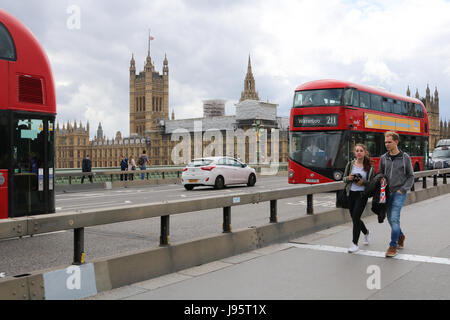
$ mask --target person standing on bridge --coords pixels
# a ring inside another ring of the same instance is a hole
[[[414,174],[411,159],[409,155],[398,148],[399,136],[396,132],[385,132],[385,146],[388,151],[380,157],[379,172],[383,173],[388,177],[390,192],[387,202],[387,215],[388,221],[391,227],[391,241],[388,249],[386,253],[386,257],[393,257],[397,255],[399,249],[403,249],[404,245],[405,237],[400,227],[400,213],[405,201],[407,192],[411,188],[414,183]]]
[[[368,199],[364,191],[374,176],[375,172],[370,160],[367,148],[364,144],[356,144],[354,148],[355,160],[349,161],[346,166],[343,179],[346,184],[345,191],[349,200],[349,209],[353,224],[353,237],[351,245],[348,250],[349,253],[353,253],[359,250],[358,243],[361,231],[364,235],[364,244],[369,246],[369,232],[361,218],[367,203]]]
[[[89,173],[88,177],[89,177],[90,182],[93,183],[93,178],[91,173],[92,169],[92,163],[90,159],[89,160],[89,155],[85,155],[87,156],[82,160],[82,172],[85,173],[85,172]],[[84,183],[85,175],[83,175],[81,179],[81,184],[83,184]]]
[[[148,156],[146,154],[146,150],[143,150],[143,152],[139,158],[138,160],[138,164],[141,170],[146,170],[146,165],[150,163],[149,160]],[[145,178],[145,174],[143,173],[141,173],[141,180],[144,180]]]

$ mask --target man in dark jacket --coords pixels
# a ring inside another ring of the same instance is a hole
[[[92,169],[92,164],[88,154],[82,161],[82,172],[88,172],[90,173]],[[93,179],[91,174],[89,174],[89,179],[92,184],[93,180]],[[84,176],[83,174],[81,181],[82,185],[84,182],[85,174]]]
[[[127,171],[128,169],[128,158],[124,158],[122,154],[120,159],[121,159],[120,163],[121,171]],[[127,181],[128,174],[121,174],[120,176],[120,180],[123,181],[125,175],[125,181]]]
[[[398,149],[399,135],[394,132],[385,132],[385,146],[388,151],[380,157],[379,173],[383,173],[388,177],[390,194],[388,198],[387,209],[387,215],[388,221],[391,227],[391,241],[388,249],[386,253],[386,257],[393,257],[397,255],[399,249],[403,249],[405,237],[400,227],[400,213],[405,201],[407,191],[410,190],[414,182],[414,174],[410,156],[406,153]]]

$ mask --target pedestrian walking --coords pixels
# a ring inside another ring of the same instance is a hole
[[[361,216],[366,206],[368,198],[365,192],[365,190],[374,176],[375,172],[370,160],[367,148],[364,144],[356,144],[353,151],[356,159],[348,162],[345,169],[343,180],[346,184],[345,189],[349,204],[349,210],[353,223],[353,237],[352,242],[348,250],[349,253],[353,253],[359,250],[358,243],[361,231],[364,235],[364,244],[369,246],[369,232],[361,218]]]
[[[120,163],[121,171],[127,171],[128,169],[128,158],[127,158],[122,155],[120,157]],[[128,179],[128,175],[126,174],[121,174],[120,177],[120,181],[124,181],[124,177],[126,182]]]
[[[131,155],[128,162],[128,171],[135,171],[136,169],[136,165],[133,154]],[[134,172],[132,172],[129,176],[129,180],[132,181],[134,180]]]
[[[143,150],[143,152],[139,158],[138,163],[139,166],[141,170],[146,170],[146,165],[149,164],[149,159],[147,155],[146,154],[146,150]],[[141,173],[141,179],[144,180],[145,178],[145,173]]]
[[[388,181],[390,193],[387,202],[387,216],[391,229],[391,239],[388,250],[385,255],[387,257],[393,257],[397,255],[399,249],[403,249],[404,246],[405,236],[400,226],[400,214],[406,198],[407,193],[411,188],[414,183],[414,174],[410,156],[398,148],[399,140],[399,135],[395,132],[390,131],[385,133],[385,145],[387,152],[380,157],[379,172],[383,173],[388,177]]]
[[[83,173],[88,172],[89,174],[89,179],[92,184],[93,182],[93,180],[91,172],[92,168],[92,163],[90,159],[89,160],[89,155],[85,155],[87,156],[82,160],[82,171]],[[83,184],[84,183],[85,175],[83,175],[81,180],[81,184]]]

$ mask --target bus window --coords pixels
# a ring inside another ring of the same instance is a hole
[[[354,91],[353,89],[353,106],[358,107],[359,107],[360,103],[360,96],[359,91],[355,89]]]
[[[394,100],[393,103],[393,109],[392,111],[397,114],[402,114],[402,111],[401,102],[397,100]]]
[[[372,109],[380,111],[382,111],[382,98],[381,96],[372,94],[371,97],[371,103]]]
[[[416,116],[422,118],[424,117],[423,113],[423,109],[422,108],[419,104],[415,104]]]
[[[366,92],[360,91],[360,107],[365,108],[370,108],[370,94]]]
[[[383,96],[383,111],[386,112],[390,112],[388,113],[392,112],[391,103],[392,105],[392,99],[384,98]]]
[[[415,105],[413,103],[409,102],[408,105],[408,115],[411,116],[415,117],[417,116],[416,113]]]
[[[401,101],[401,114],[404,115],[408,115],[407,106],[407,102]]]
[[[353,94],[354,90],[350,89],[345,89],[343,97],[343,105],[350,106],[354,105],[353,104]]]
[[[302,107],[325,106],[337,106],[341,105],[342,101],[343,89],[322,89],[318,90],[311,90],[299,91],[295,93],[294,102],[294,107]]]
[[[10,34],[4,25],[0,22],[0,59],[9,60],[16,60],[16,55],[15,50],[14,43]]]

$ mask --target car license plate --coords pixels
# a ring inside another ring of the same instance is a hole
[[[191,183],[195,183],[198,182],[198,179],[189,179],[190,184]]]
[[[306,179],[306,182],[317,183],[319,182],[319,179]]]

